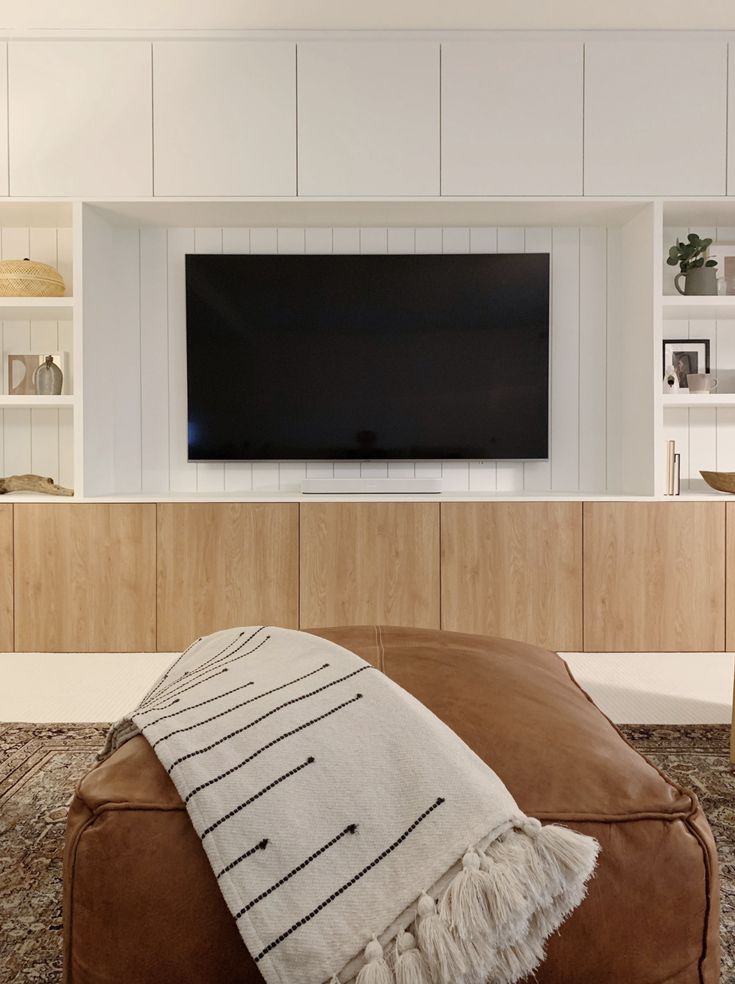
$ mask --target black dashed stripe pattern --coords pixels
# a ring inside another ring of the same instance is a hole
[[[269,888],[253,899],[235,914],[235,920],[239,919],[252,908],[275,891],[319,857],[340,841],[348,834],[355,834],[358,828],[358,824],[354,823],[348,826],[338,834],[285,875]]]
[[[230,640],[226,645],[211,657],[206,660],[193,671],[193,675],[198,675],[206,670],[209,665],[220,656],[227,655],[227,650],[236,644],[240,638],[245,634],[243,630],[235,638]],[[187,671],[169,682],[162,690],[158,690],[155,694],[141,702],[140,708],[146,706],[153,702],[161,699],[164,694],[182,682],[186,676],[190,675],[190,671]],[[159,683],[164,684],[171,675],[175,668],[183,658],[196,644],[195,642],[178,658],[167,672],[165,677]],[[200,638],[197,642],[201,642]]]
[[[206,788],[228,777],[246,765],[265,751],[284,740],[329,717],[338,711],[362,699],[363,695],[359,693],[354,697],[311,720],[306,722],[276,738],[259,749],[242,761],[219,775],[197,786],[183,799],[187,804],[191,798]]]
[[[190,759],[206,753],[250,729],[286,708],[316,695],[353,677],[373,667],[366,665],[315,690],[291,699],[265,713],[251,722],[225,735],[204,747],[185,754],[176,759],[167,770],[169,774],[181,763]]]
[[[287,779],[295,775],[315,762],[315,758],[311,755],[306,761],[290,770],[271,782],[258,792],[231,810],[204,830],[200,837],[203,840],[213,831],[246,808],[274,788],[282,783]]]
[[[321,667],[288,682],[224,710],[222,712],[183,728],[173,730],[153,743],[152,747],[156,748],[158,744],[176,735],[190,731],[225,716],[254,702],[306,679],[327,668],[329,664],[325,662]]]
[[[254,685],[254,681],[249,681],[221,694],[212,697],[198,703],[192,705],[186,704],[180,709],[170,714],[164,715],[144,725],[144,729],[149,729],[163,721],[214,702],[222,699],[246,688]],[[161,709],[165,709],[181,702],[178,698],[167,705],[163,705]]]
[[[217,875],[217,879],[219,879],[226,873],[233,869],[243,861],[259,851],[265,850],[269,842],[267,838],[265,838],[224,867]]]
[[[315,917],[340,896],[366,875],[401,845],[428,816],[445,802],[444,797],[438,797],[433,804],[424,811],[403,833],[378,856],[309,913],[296,922],[288,929],[266,946],[253,960],[257,963],[264,957],[300,928]]]

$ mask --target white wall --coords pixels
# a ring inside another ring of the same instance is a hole
[[[259,490],[296,490],[304,477],[412,475],[443,477],[446,487],[454,490],[615,491],[620,472],[618,386],[613,373],[608,383],[608,350],[617,347],[614,317],[616,290],[608,288],[608,269],[617,270],[620,230],[592,227],[518,228],[196,228],[118,228],[105,247],[109,228],[87,244],[88,230],[85,226],[85,250],[113,249],[117,271],[124,271],[120,295],[112,298],[102,291],[97,302],[85,292],[85,337],[100,339],[96,356],[85,346],[85,415],[92,422],[116,401],[117,428],[114,421],[101,422],[100,440],[94,449],[85,444],[86,494],[150,492],[154,494]],[[550,460],[542,462],[370,462],[193,464],[186,461],[185,314],[184,256],[187,252],[251,252],[551,252],[552,299]],[[96,379],[95,362],[104,362],[106,349],[115,358],[115,392],[88,393],[86,381]],[[115,432],[113,455],[104,456],[104,438]]]
[[[345,0],[279,0],[278,4],[270,0],[210,0],[206,5],[189,0],[127,0],[126,4],[90,0],[27,0],[23,3],[4,3],[0,28],[13,29],[107,28],[172,29],[221,28],[342,29],[675,29],[726,29],[735,27],[735,11],[731,0],[711,0],[706,4],[693,4],[688,0],[618,0],[614,3],[591,3],[587,0],[525,0],[524,4],[513,0],[457,0],[450,4],[443,0]]]

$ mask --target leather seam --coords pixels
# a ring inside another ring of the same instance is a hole
[[[579,691],[607,722],[623,741],[652,768],[657,772],[670,788],[674,789],[682,796],[688,799],[690,804],[690,811],[682,816],[685,826],[697,841],[704,856],[705,888],[705,912],[703,924],[703,935],[701,951],[698,963],[698,975],[700,984],[705,984],[703,966],[709,954],[708,934],[711,911],[711,883],[709,855],[705,845],[691,823],[691,819],[697,811],[696,801],[692,793],[673,781],[645,755],[634,747],[614,723],[595,703],[591,697],[577,681],[566,661],[556,654],[565,668],[570,680]]]
[[[74,901],[74,887],[76,868],[77,850],[83,834],[94,822],[96,818],[93,813],[77,831],[70,852],[70,859],[69,872],[70,884],[68,888],[69,898],[68,926],[65,925],[65,933],[67,944],[64,948],[64,984],[73,984],[72,972],[73,964],[72,958],[73,950]]]

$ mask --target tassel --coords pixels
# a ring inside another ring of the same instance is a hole
[[[337,975],[333,975],[331,979],[330,984],[341,984]]]
[[[513,984],[524,979],[538,967],[545,957],[545,953],[542,944],[535,940],[527,940],[503,949],[497,952],[493,976],[493,982],[499,984]]]
[[[493,883],[486,872],[481,869],[479,855],[473,850],[469,850],[462,859],[462,870],[453,878],[440,902],[440,916],[462,940],[487,935],[490,925],[490,912],[487,901],[488,897],[493,891]]]
[[[398,935],[396,943],[396,957],[394,967],[396,984],[431,984],[431,975],[428,964],[420,951],[416,946],[415,938],[411,933],[402,931]]]
[[[481,868],[487,875],[489,880],[486,890],[486,898],[493,935],[497,944],[507,946],[524,937],[527,931],[532,908],[524,885],[523,868],[514,868],[506,861],[497,861],[484,853],[480,859]]]
[[[393,974],[383,956],[383,948],[374,935],[372,939],[366,946],[364,955],[367,962],[357,975],[356,984],[394,984]]]
[[[428,894],[423,894],[418,901],[418,912],[417,929],[418,945],[426,960],[436,984],[458,984],[466,972],[467,968],[462,952],[438,913],[433,899]]]
[[[566,889],[570,882],[585,883],[594,870],[599,852],[599,843],[593,838],[579,833],[566,827],[554,824],[541,827],[536,837],[536,845],[538,850],[557,865],[563,874],[563,887]]]

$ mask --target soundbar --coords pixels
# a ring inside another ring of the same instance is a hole
[[[301,494],[332,494],[339,495],[362,494],[437,494],[442,492],[442,480],[438,478],[379,478],[375,479],[365,478],[353,479],[306,479],[301,484]]]

